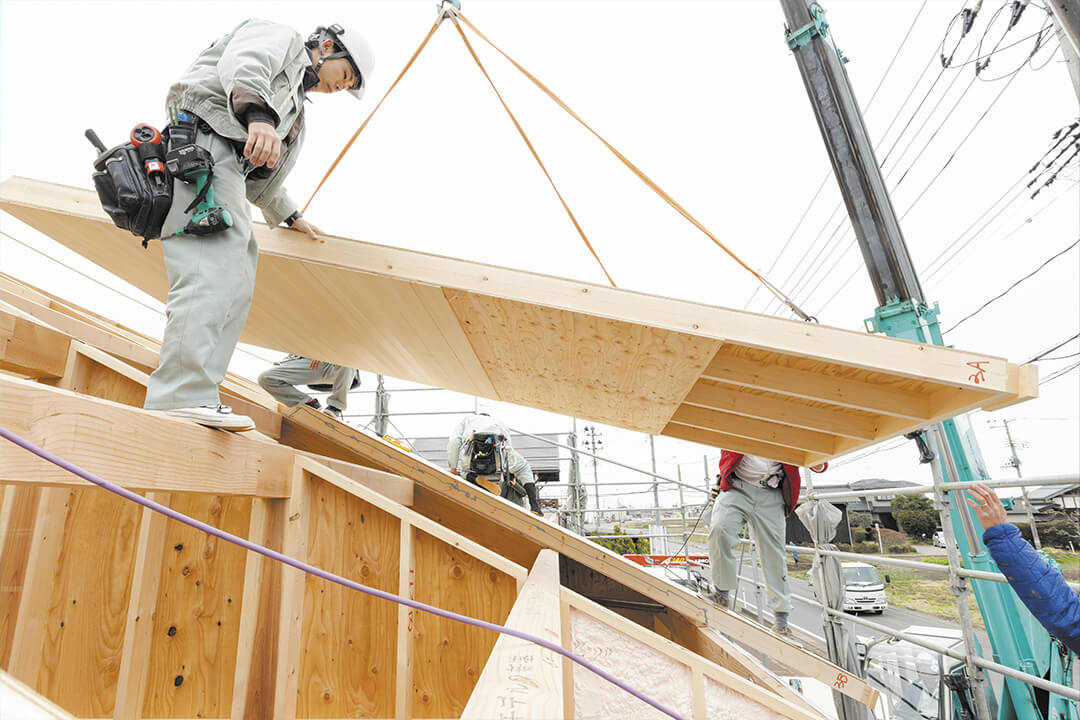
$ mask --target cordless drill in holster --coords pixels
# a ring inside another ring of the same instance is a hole
[[[223,231],[234,224],[228,209],[215,202],[212,184],[214,159],[209,151],[195,143],[199,120],[184,110],[176,111],[174,122],[169,127],[169,149],[164,163],[173,177],[184,182],[195,182],[195,197],[184,212],[194,211],[187,225],[176,234],[180,235],[188,234],[203,236]]]

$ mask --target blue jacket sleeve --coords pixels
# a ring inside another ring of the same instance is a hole
[[[1061,573],[1049,565],[1022,537],[1017,527],[1007,523],[992,527],[984,532],[983,539],[994,560],[1021,600],[1043,626],[1074,652],[1080,653],[1080,595],[1069,587]]]

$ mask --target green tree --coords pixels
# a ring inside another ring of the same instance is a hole
[[[903,531],[913,537],[929,538],[938,526],[939,513],[934,509],[930,499],[924,496],[895,496],[892,502],[892,514]]]
[[[856,511],[850,511],[848,514],[848,519],[850,527],[855,528],[868,528],[872,527],[872,517],[869,513],[865,513]]]
[[[625,532],[619,525],[615,525],[611,534],[623,537],[607,538],[591,538],[593,542],[621,555],[624,554],[650,554],[650,544],[648,538],[639,538],[627,536]]]

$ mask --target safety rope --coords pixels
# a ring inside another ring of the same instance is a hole
[[[799,308],[791,298],[743,261],[699,221],[639,168],[598,133],[541,81],[495,44],[466,17],[459,12],[456,17],[467,25],[473,32],[507,60],[537,87],[595,137],[630,170],[643,182],[674,209],[709,238],[742,267],[750,273],[781,302],[787,306],[801,318],[808,321],[814,319]]]
[[[359,135],[365,128],[383,103],[405,75],[430,40],[441,23],[441,17],[432,26],[422,41],[398,75],[371,112],[352,136],[342,149],[322,178],[304,206],[302,212],[306,212],[314,198],[356,140]]]
[[[546,177],[559,200],[581,238],[601,268],[613,288],[617,286],[609,273],[585,234],[581,226],[566,202],[536,150],[518,120],[510,109],[477,55],[472,45],[457,22],[453,24],[464,42],[470,54],[487,80],[516,128]],[[459,13],[458,17],[464,19]]]
[[[361,584],[232,534],[186,515],[101,478],[39,447],[0,426],[0,436],[39,457],[101,488],[169,518],[276,561],[288,565],[308,574],[371,596],[403,605],[447,619],[508,635],[530,642],[563,656],[596,674],[668,716],[677,720],[688,720],[681,715],[626,684],[583,658],[550,641],[515,629],[463,615]]]

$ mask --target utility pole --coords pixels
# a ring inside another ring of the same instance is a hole
[[[373,420],[374,428],[377,435],[381,437],[387,434],[389,418],[389,403],[390,397],[385,388],[383,375],[379,374],[377,377],[377,385],[375,395],[375,408]]]
[[[1061,48],[1078,100],[1080,100],[1080,0],[1049,0],[1047,4],[1054,19]]]
[[[1014,442],[1009,425],[1009,419],[1002,419],[1000,427],[988,422],[991,428],[1004,427],[1011,455],[1005,467],[1014,467],[1018,478],[1022,480],[1021,462],[1017,454],[1017,443]],[[1036,549],[1041,550],[1041,543],[1026,486],[1020,486],[1027,516],[1032,535],[1033,544]]]
[[[598,455],[603,446],[602,434],[597,429],[595,425],[591,425],[583,428],[586,437],[582,444],[583,447],[588,450],[594,455]],[[598,478],[598,459],[593,456],[592,463],[594,474],[594,487],[595,501],[597,513],[596,522],[598,528],[600,524],[600,498]]]
[[[658,488],[657,468],[656,464],[655,445],[655,439],[653,435],[649,435],[649,439],[651,462],[651,468],[653,475],[653,486],[652,486],[654,501],[654,522],[657,527],[662,528],[661,521]],[[663,538],[662,542],[666,543],[666,538]],[[663,533],[662,529],[658,531]]]
[[[568,502],[568,508],[571,512],[571,522],[575,524],[574,530],[580,535],[584,535],[584,520],[582,511],[584,504],[584,492],[581,486],[580,471],[580,458],[576,450],[571,450],[570,467],[570,498]],[[567,444],[573,448],[577,448],[577,428],[576,417],[573,421],[573,428],[567,439]]]

